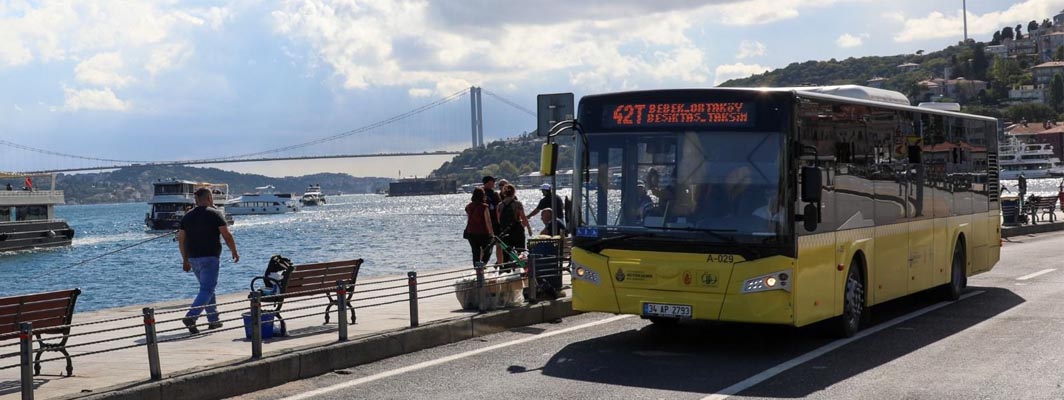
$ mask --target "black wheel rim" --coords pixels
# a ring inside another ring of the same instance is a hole
[[[855,330],[859,323],[863,307],[863,300],[864,292],[863,285],[860,281],[856,272],[852,270],[847,277],[844,309],[844,319],[847,326]]]

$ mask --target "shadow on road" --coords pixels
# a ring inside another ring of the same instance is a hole
[[[570,344],[553,356],[542,371],[547,376],[605,384],[700,393],[714,393],[768,369],[834,341],[822,324],[799,328],[776,326],[693,321],[670,327],[647,324],[640,328]],[[1023,299],[1007,289],[995,288],[970,288],[969,292],[979,290],[985,293],[952,304],[855,341],[768,380],[741,393],[748,396],[775,397],[804,397],[863,372],[870,370],[969,328],[1023,303]],[[864,329],[937,303],[930,295],[917,294],[873,307],[873,319]]]

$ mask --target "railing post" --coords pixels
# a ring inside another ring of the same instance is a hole
[[[251,312],[252,346],[252,358],[261,358],[262,354],[262,327],[261,292],[257,291],[253,291],[251,298]]]
[[[479,263],[475,266],[476,276],[476,286],[479,312],[485,312],[487,309],[487,297],[486,293],[484,272],[485,267],[483,263]]]
[[[145,336],[145,340],[148,356],[150,376],[151,380],[161,380],[162,377],[158,345],[154,314],[154,308],[146,307],[142,309],[144,321]]]
[[[25,322],[20,324],[20,334],[19,332],[20,346],[21,376],[21,394],[23,400],[33,400],[33,381],[32,358],[33,347],[32,338],[32,323]]]
[[[533,304],[538,302],[538,294],[537,259],[537,255],[533,254],[528,254],[527,264],[528,289],[529,293],[528,302]]]
[[[410,327],[416,327],[419,325],[418,304],[417,274],[414,270],[407,273],[408,275],[409,309],[410,323]]]
[[[338,320],[338,341],[348,341],[348,330],[346,288],[343,280],[337,280],[337,311],[339,315]]]

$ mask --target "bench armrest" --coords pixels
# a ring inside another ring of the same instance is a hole
[[[252,291],[256,290],[255,286],[255,282],[260,280],[264,282],[269,281],[272,285],[277,286],[281,286],[281,281],[276,280],[274,279],[261,276],[256,276],[251,280],[249,289]]]

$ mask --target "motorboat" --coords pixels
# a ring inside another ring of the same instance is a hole
[[[1028,179],[1043,178],[1053,176],[1064,176],[1064,166],[1055,155],[1051,144],[1035,142],[1032,137],[1034,134],[1011,133],[1006,135],[1006,140],[999,145],[1000,180],[1010,180],[1017,179],[1021,173]]]
[[[192,210],[196,205],[194,193],[201,188],[211,189],[213,200],[213,207],[223,211],[227,225],[233,225],[231,214],[226,213],[226,204],[229,199],[229,188],[227,184],[219,184],[172,179],[153,181],[153,195],[149,202],[149,211],[145,217],[145,224],[149,230],[154,231],[174,230],[179,228],[180,222],[186,213]]]
[[[320,184],[311,184],[300,199],[300,203],[304,206],[314,206],[326,204],[326,195],[321,191]]]
[[[64,192],[55,190],[55,174],[42,175],[32,174],[27,175],[0,173],[0,181],[9,181],[0,192],[0,251],[9,251],[70,245],[75,232],[64,220],[54,218],[54,205],[65,203]],[[33,182],[34,178],[50,177],[51,182],[46,190],[40,190]],[[9,182],[24,183],[19,190]]]
[[[275,193],[275,186],[269,186],[255,187],[256,193],[248,193],[241,196],[228,202],[227,207],[228,212],[233,215],[247,215],[280,214],[299,211],[299,204],[292,193]]]

